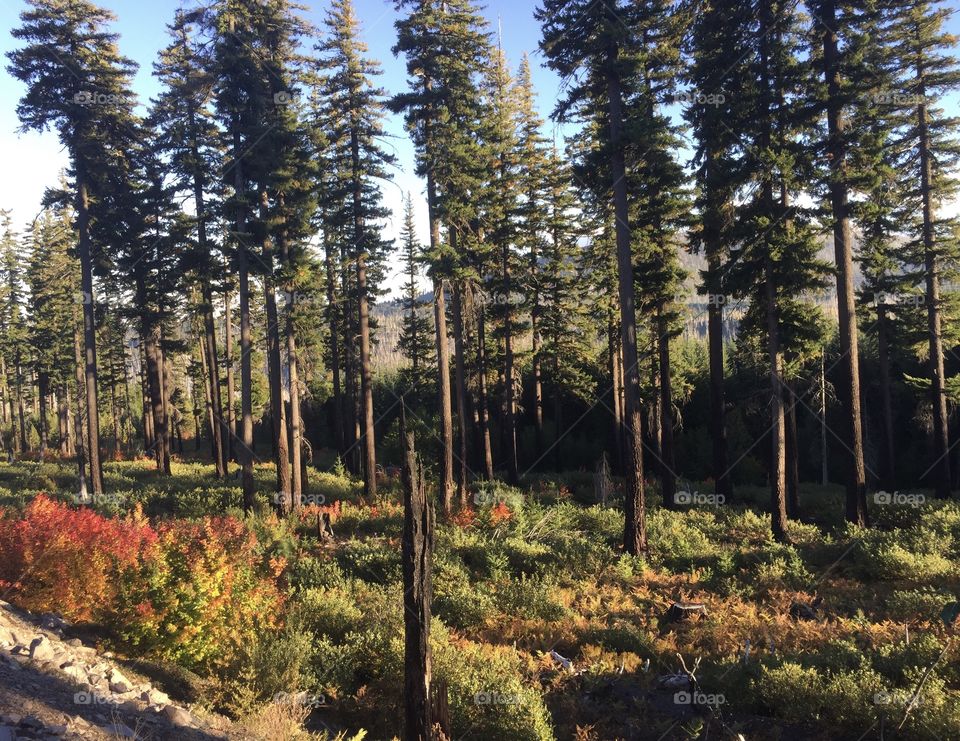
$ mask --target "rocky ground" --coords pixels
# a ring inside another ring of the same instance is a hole
[[[250,737],[232,729],[227,719],[193,711],[183,704],[171,701],[167,694],[127,667],[122,667],[111,654],[99,652],[78,638],[70,638],[70,626],[54,615],[32,616],[0,600],[0,741],[63,739],[184,739],[188,741]]]

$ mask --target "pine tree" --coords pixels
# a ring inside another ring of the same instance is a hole
[[[176,178],[178,188],[193,198],[195,228],[190,236],[191,248],[185,256],[184,266],[199,286],[201,299],[196,307],[203,318],[203,343],[207,369],[206,385],[209,390],[209,414],[213,420],[211,431],[214,461],[218,477],[226,476],[229,428],[224,413],[220,390],[219,363],[213,303],[214,278],[222,261],[212,235],[214,224],[212,190],[220,184],[212,181],[209,174],[222,166],[217,130],[207,104],[207,98],[213,85],[211,71],[213,63],[206,48],[191,36],[204,23],[203,10],[188,14],[178,11],[175,21],[167,28],[172,40],[160,53],[153,72],[165,87],[155,103],[152,113],[158,151],[168,156],[170,173]]]
[[[740,325],[741,344],[747,352],[752,345],[755,355],[764,355],[769,379],[769,407],[771,411],[771,450],[769,474],[771,490],[771,526],[775,539],[787,540],[787,505],[786,416],[784,398],[787,360],[820,331],[816,309],[809,304],[806,297],[824,287],[828,267],[817,259],[818,247],[812,227],[810,211],[797,202],[802,187],[812,176],[812,153],[806,139],[813,125],[809,108],[797,104],[804,94],[804,83],[810,79],[808,66],[801,54],[800,16],[792,5],[763,1],[751,37],[752,86],[745,91],[755,112],[748,119],[732,122],[747,133],[749,144],[742,166],[753,178],[750,197],[739,210],[736,235],[727,270],[733,296],[751,299]]]
[[[625,119],[624,104],[637,71],[624,51],[628,29],[620,19],[626,9],[619,3],[595,3],[588,0],[546,0],[535,15],[543,25],[541,46],[550,66],[568,82],[567,91],[554,112],[554,118],[563,121],[575,116],[603,122],[594,132],[601,138],[606,159],[606,188],[612,196],[615,225],[622,363],[624,371],[624,414],[626,485],[624,548],[630,555],[647,551],[643,466],[641,410],[637,342],[635,289],[631,245],[632,241],[625,164],[628,136],[624,129]]]
[[[852,60],[850,50],[841,45],[841,31],[852,36],[856,33],[856,25],[848,15],[857,4],[834,0],[820,0],[813,4],[812,10],[822,47],[820,58],[824,80],[823,105],[827,123],[826,151],[830,169],[827,177],[837,275],[837,296],[841,361],[843,380],[839,390],[844,412],[843,445],[849,454],[847,482],[846,520],[861,526],[867,524],[866,489],[861,404],[858,335],[853,278],[853,239],[850,203],[851,176],[848,153],[851,147],[850,130],[846,110],[858,94],[857,86],[864,78]]]
[[[465,230],[471,219],[469,191],[480,158],[477,154],[476,119],[479,113],[478,92],[475,79],[488,55],[483,21],[469,0],[397,0],[397,10],[410,10],[409,15],[397,21],[398,40],[393,52],[406,55],[411,90],[393,97],[390,108],[404,112],[417,155],[417,172],[426,178],[430,230],[429,259],[434,291],[434,311],[439,379],[438,389],[442,453],[439,497],[446,515],[453,510],[454,444],[446,321],[446,288],[457,267],[457,239],[461,230]],[[450,227],[451,243],[441,242],[441,225],[444,221]],[[461,454],[459,483],[462,498],[465,491],[464,460]],[[461,419],[461,452],[465,449],[463,434],[465,420]],[[463,399],[464,388],[462,382],[458,386],[459,400]],[[462,342],[458,342],[460,361],[462,365]]]
[[[910,113],[903,140],[907,143],[906,162],[912,163],[915,173],[905,192],[904,214],[910,230],[910,239],[906,247],[908,262],[923,266],[923,289],[926,314],[929,373],[934,435],[934,460],[931,466],[937,498],[948,498],[952,488],[947,400],[948,380],[946,376],[944,338],[948,324],[944,319],[949,304],[941,283],[955,275],[960,257],[960,220],[943,212],[943,205],[960,193],[960,179],[956,175],[960,148],[954,134],[960,118],[948,116],[939,104],[943,96],[960,89],[960,66],[951,52],[958,39],[944,30],[944,25],[952,12],[940,3],[918,0],[893,6],[890,30],[897,50],[894,62],[898,99]]]
[[[397,348],[410,363],[408,376],[404,381],[404,386],[411,388],[415,409],[422,408],[426,400],[426,392],[432,385],[428,369],[435,361],[434,345],[430,341],[431,323],[421,308],[426,304],[420,300],[421,290],[418,282],[423,249],[417,238],[412,198],[408,192],[404,204],[404,211],[400,234],[401,251],[406,279],[402,287],[403,294],[402,305],[404,316]]]
[[[712,440],[712,470],[716,493],[729,501],[732,496],[732,481],[729,470],[724,383],[724,319],[725,289],[723,281],[723,266],[728,256],[732,240],[735,195],[743,186],[745,175],[738,167],[737,150],[741,138],[732,123],[750,115],[742,109],[748,97],[741,94],[748,88],[749,63],[743,52],[751,28],[752,6],[735,0],[711,0],[700,5],[694,19],[689,37],[690,57],[686,75],[692,87],[684,114],[691,127],[696,144],[694,163],[697,186],[696,206],[699,221],[690,232],[691,247],[703,251],[707,265],[702,274],[701,292],[707,295],[710,390],[710,432]]]
[[[634,37],[629,47],[636,60],[638,78],[636,88],[626,99],[629,109],[634,112],[630,120],[630,142],[627,151],[629,202],[638,293],[642,296],[640,311],[652,317],[658,398],[660,410],[659,461],[663,506],[673,507],[676,484],[670,341],[679,331],[682,306],[677,300],[685,275],[679,263],[679,232],[686,224],[689,206],[682,166],[673,156],[681,144],[679,131],[661,109],[674,98],[676,81],[680,74],[680,50],[684,15],[661,0],[632,4],[628,18]]]
[[[538,457],[543,455],[543,358],[542,307],[541,262],[549,237],[546,223],[551,209],[545,191],[550,173],[548,142],[542,131],[544,122],[537,112],[529,61],[525,53],[521,61],[515,82],[517,187],[520,197],[516,212],[518,250],[525,256],[527,264],[523,272],[524,286],[530,313],[534,402],[534,417]]]
[[[578,242],[583,232],[577,225],[577,203],[569,167],[554,150],[545,161],[546,178],[543,196],[546,209],[544,224],[546,239],[542,246],[536,279],[538,294],[538,327],[542,337],[541,360],[553,396],[554,456],[557,470],[561,469],[561,441],[564,431],[563,410],[565,401],[571,398],[589,401],[593,388],[591,369],[593,333],[590,323],[589,306],[582,287],[587,281],[583,252]]]
[[[28,452],[29,448],[25,409],[25,374],[30,358],[28,352],[28,331],[25,300],[24,273],[21,262],[20,236],[13,229],[9,211],[0,211],[0,336],[2,340],[0,347],[5,363],[5,385],[9,392],[8,398],[11,418],[13,424],[12,447],[16,452],[23,454]]]
[[[21,26],[13,31],[14,37],[28,45],[8,53],[10,73],[29,87],[16,109],[24,130],[44,130],[55,127],[70,155],[75,191],[79,258],[81,266],[81,292],[86,299],[83,306],[83,328],[87,424],[90,443],[89,455],[93,495],[100,496],[103,490],[100,451],[93,280],[95,248],[90,239],[90,201],[97,196],[96,179],[124,147],[117,145],[118,139],[128,136],[133,97],[130,91],[130,81],[135,64],[120,55],[116,47],[117,36],[105,29],[114,18],[111,13],[85,0],[30,0],[28,9],[21,13]]]
[[[388,246],[380,236],[379,225],[388,213],[381,203],[382,197],[378,181],[389,179],[388,167],[394,158],[385,152],[378,141],[383,135],[383,91],[374,86],[373,78],[380,74],[379,64],[366,57],[366,45],[359,40],[359,26],[350,0],[335,0],[326,22],[328,40],[318,48],[324,55],[322,65],[328,72],[325,86],[332,130],[329,136],[335,147],[336,169],[342,174],[337,197],[340,214],[332,218],[345,226],[356,294],[359,336],[362,434],[365,496],[372,499],[376,493],[376,461],[372,377],[370,308],[376,292],[376,278]]]
[[[489,164],[490,175],[484,189],[482,220],[485,225],[484,243],[489,245],[485,259],[487,277],[483,302],[485,317],[490,317],[495,326],[489,336],[500,344],[503,385],[503,416],[502,433],[508,484],[516,486],[519,482],[517,435],[517,422],[519,399],[517,379],[519,363],[518,339],[528,328],[521,315],[524,283],[529,265],[520,248],[522,227],[527,226],[537,230],[529,239],[538,239],[540,235],[536,223],[529,223],[521,224],[520,153],[517,127],[519,116],[516,93],[505,56],[499,46],[494,52],[485,83],[485,95],[488,114],[484,122],[484,142]]]
[[[51,208],[43,211],[36,221],[27,259],[26,280],[30,292],[29,345],[34,351],[34,365],[40,399],[40,422],[41,454],[47,442],[48,429],[46,399],[51,392],[56,394],[60,403],[58,411],[58,436],[61,453],[67,455],[69,450],[64,413],[67,387],[73,370],[73,298],[79,290],[75,262],[68,252],[72,235],[69,214]]]

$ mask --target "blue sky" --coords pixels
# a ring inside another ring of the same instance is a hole
[[[54,132],[18,134],[15,107],[24,87],[4,70],[0,72],[0,151],[8,177],[0,178],[0,208],[13,210],[14,224],[20,227],[36,215],[44,188],[57,183],[57,173],[67,162]],[[152,64],[159,50],[168,43],[166,27],[179,7],[195,7],[199,3],[176,0],[100,0],[99,4],[110,9],[118,17],[113,29],[120,34],[120,52],[138,63],[140,67],[133,88],[142,102],[159,91],[152,74]],[[555,101],[559,82],[555,74],[545,68],[537,52],[540,30],[532,15],[536,4],[530,0],[491,0],[483,10],[493,33],[501,29],[503,49],[515,71],[524,52],[529,53],[541,112],[547,119]],[[406,89],[405,60],[394,58],[390,50],[396,39],[394,23],[397,17],[392,0],[353,0],[370,55],[382,63],[381,85],[390,94]],[[399,115],[388,118],[389,146],[394,148],[399,162],[393,184],[383,184],[385,200],[397,216],[397,222],[386,225],[387,237],[396,235],[403,191],[412,191],[417,207],[418,228],[423,238],[427,235],[425,204],[422,195],[423,186],[413,174],[413,151]],[[21,0],[0,0],[0,55],[17,46],[8,31],[19,25],[19,14],[26,4]],[[321,26],[328,6],[327,0],[304,0],[306,18],[316,26]],[[553,134],[553,125],[547,124],[548,136]],[[399,281],[392,279],[389,284],[394,288]]]
[[[0,155],[5,166],[6,177],[0,178],[0,208],[12,210],[15,225],[22,226],[37,214],[44,188],[57,182],[57,174],[67,163],[54,132],[18,134],[15,108],[24,88],[2,69],[0,73]],[[117,17],[114,29],[120,36],[120,51],[141,65],[134,83],[135,91],[143,102],[156,93],[158,86],[152,75],[152,64],[159,50],[167,44],[166,26],[173,18],[177,7],[196,7],[198,0],[100,0],[100,4],[112,10]],[[483,10],[493,34],[500,30],[503,48],[514,71],[524,52],[529,53],[541,115],[547,119],[558,94],[559,78],[545,67],[537,49],[541,29],[533,16],[537,0],[488,0]],[[397,16],[392,0],[354,0],[370,55],[381,62],[383,70],[380,82],[390,95],[406,87],[405,62],[392,56],[391,48],[395,41],[394,22]],[[393,185],[387,182],[383,187],[386,204],[397,216],[386,225],[386,237],[396,236],[403,192],[409,191],[414,195],[420,237],[426,239],[426,212],[421,183],[413,174],[413,151],[399,116],[390,116],[386,125],[399,162]],[[19,25],[19,14],[25,6],[24,0],[0,0],[0,56],[15,46],[9,30]],[[321,26],[328,6],[327,0],[300,0],[307,7],[306,18],[317,26]],[[960,12],[949,20],[948,30],[960,35]],[[548,121],[545,133],[559,142],[559,132]],[[955,94],[947,106],[954,115],[960,113]],[[394,275],[388,282],[389,287],[396,288],[400,281]],[[957,8],[960,0],[950,0],[948,7]]]

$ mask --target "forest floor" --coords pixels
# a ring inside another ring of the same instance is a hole
[[[773,542],[762,506],[768,495],[760,488],[738,488],[736,501],[716,507],[661,508],[655,486],[648,492],[649,555],[630,558],[619,549],[623,519],[615,495],[607,505],[595,502],[592,474],[530,477],[521,489],[478,484],[474,506],[439,524],[436,535],[432,639],[434,679],[447,690],[454,739],[764,739],[951,739],[960,737],[960,666],[950,605],[960,596],[960,505],[915,498],[871,504],[872,529],[855,528],[842,522],[842,489],[804,485],[801,495],[804,517],[790,525],[790,545]],[[241,727],[269,707],[277,687],[302,694],[305,733],[313,737],[385,739],[399,735],[402,710],[401,504],[398,482],[384,480],[377,501],[363,501],[360,484],[341,473],[311,471],[308,490],[313,507],[285,522],[270,514],[266,494],[258,515],[242,516],[237,481],[216,482],[211,466],[176,462],[172,478],[159,478],[147,460],[106,464],[107,495],[93,506],[105,517],[120,516],[140,505],[151,522],[187,520],[230,513],[256,533],[261,551],[283,567],[273,575],[285,597],[277,633],[259,653],[255,669],[209,676],[190,710],[229,712]],[[0,463],[0,504],[15,519],[39,491],[73,505],[74,473],[67,463]],[[151,658],[105,632],[99,645],[125,657]],[[316,516],[331,513],[334,540],[317,538]],[[256,470],[261,491],[268,491],[274,474],[266,465]],[[261,723],[253,737],[270,737],[272,725]],[[17,605],[16,589],[5,598]],[[693,488],[710,493],[707,482]]]

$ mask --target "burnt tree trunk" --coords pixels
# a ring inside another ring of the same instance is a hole
[[[433,510],[428,501],[421,467],[415,451],[414,433],[405,429],[404,412],[401,408],[401,436],[404,442],[403,482],[404,486],[404,521],[402,547],[404,598],[405,651],[404,655],[405,741],[430,741],[433,737],[433,726],[431,710],[431,667],[430,632],[432,584]]]

